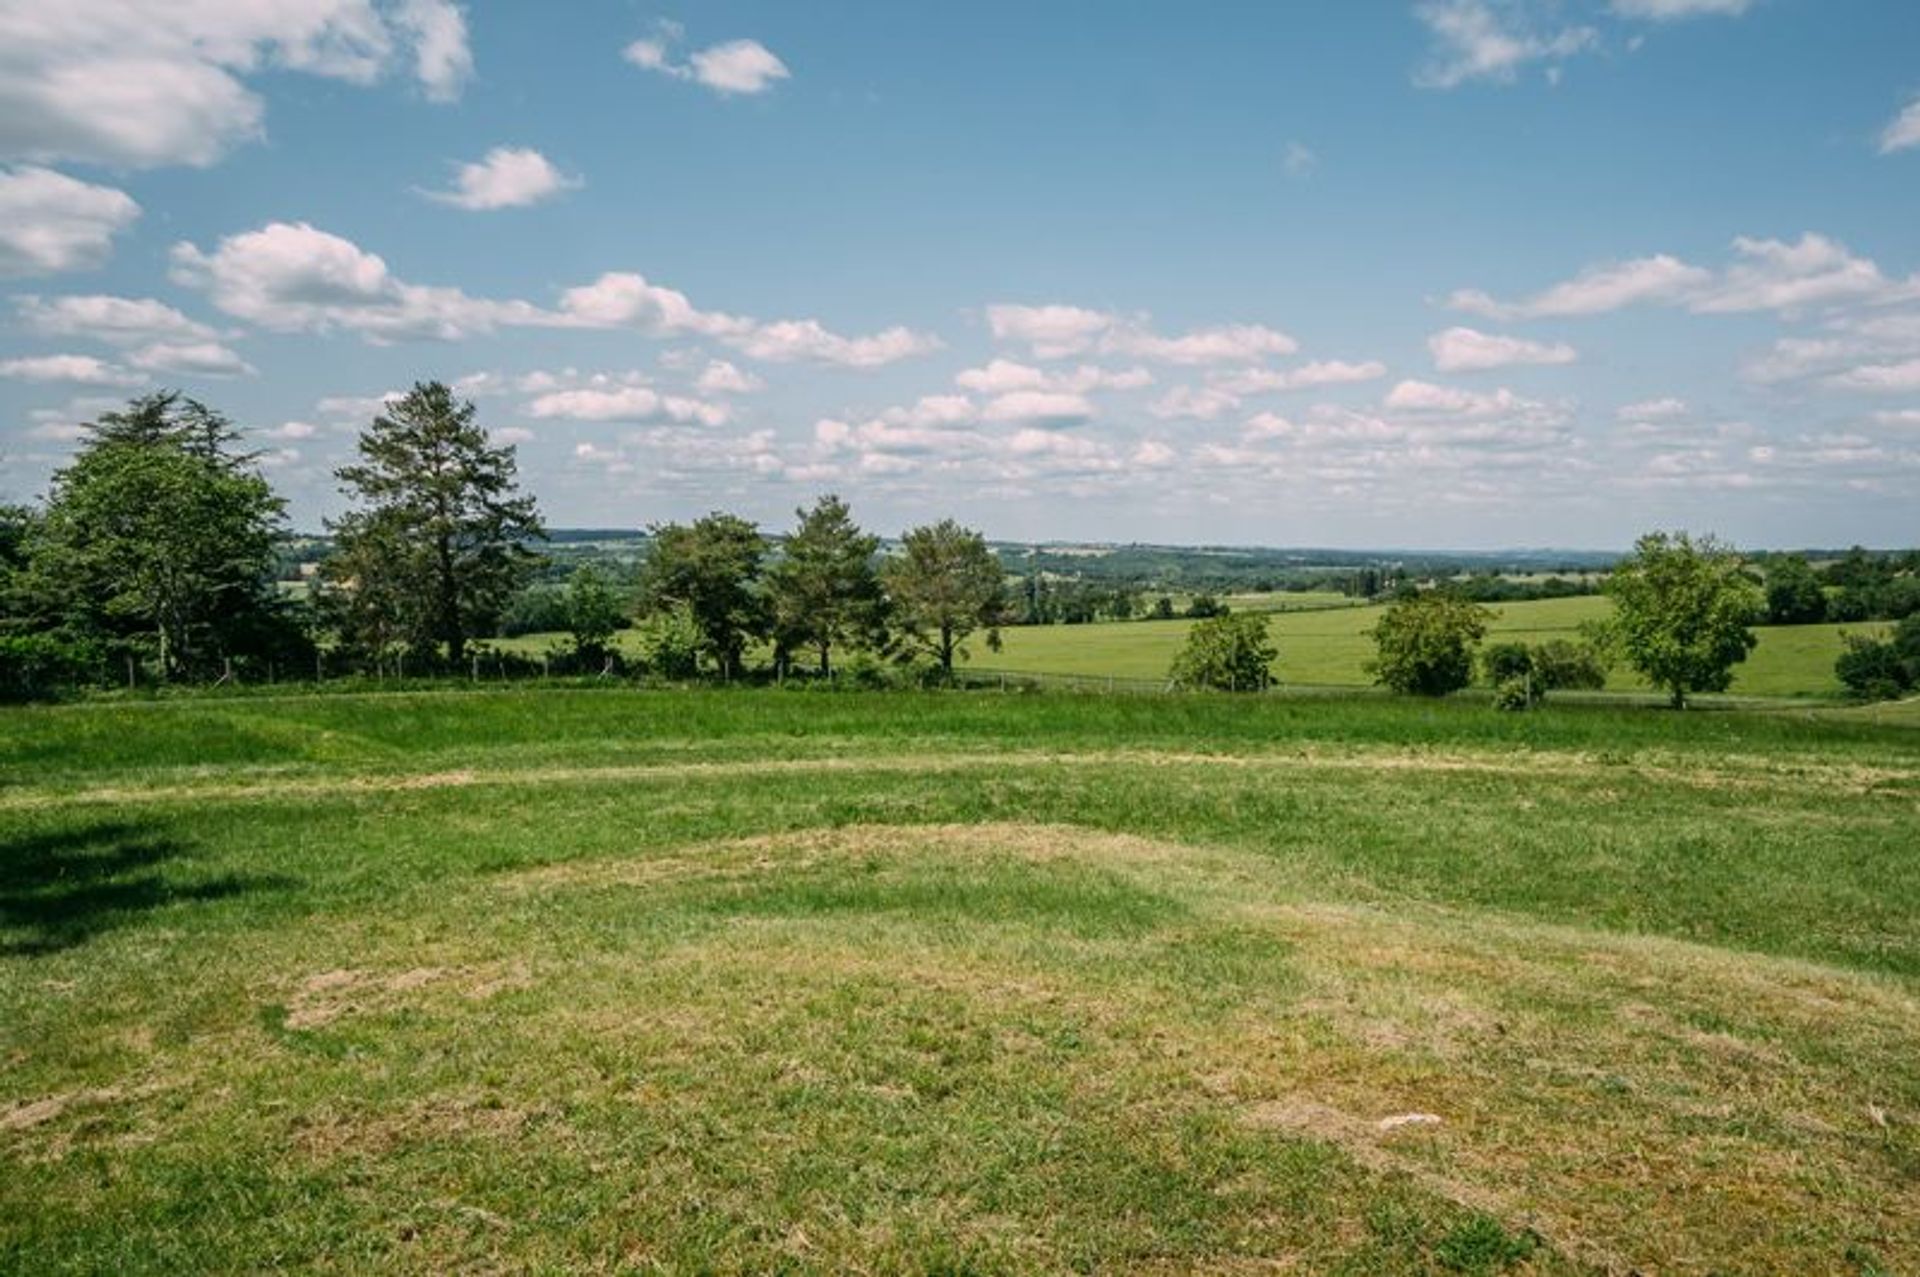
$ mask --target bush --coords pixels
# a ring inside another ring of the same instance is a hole
[[[697,676],[704,635],[685,606],[655,612],[636,627],[637,644],[641,661],[649,673],[664,679],[685,679]]]
[[[1534,650],[1520,642],[1504,642],[1489,645],[1481,655],[1482,668],[1487,681],[1496,686],[1512,680],[1524,681],[1534,674],[1536,661]]]
[[[1920,614],[1900,621],[1889,638],[1880,639],[1849,635],[1844,638],[1845,648],[1835,664],[1836,677],[1857,697],[1875,700],[1900,698],[1920,688]]]
[[[0,702],[15,703],[53,699],[80,686],[97,680],[99,672],[98,654],[90,646],[62,640],[47,634],[0,636]]]
[[[1261,691],[1272,682],[1272,666],[1279,653],[1269,635],[1268,617],[1249,613],[1221,615],[1197,622],[1190,628],[1185,645],[1170,667],[1170,677],[1183,685],[1233,691]]]
[[[1370,667],[1377,681],[1397,692],[1440,697],[1467,686],[1472,680],[1475,650],[1493,613],[1482,606],[1438,590],[1401,597],[1391,605],[1370,632],[1378,652]]]
[[[1545,690],[1599,690],[1605,687],[1607,677],[1607,664],[1601,652],[1590,643],[1561,640],[1553,640],[1532,649],[1531,655],[1536,682]]]
[[[1528,678],[1508,678],[1498,680],[1495,686],[1493,702],[1495,708],[1502,711],[1524,711],[1530,709],[1543,698],[1543,691]]]

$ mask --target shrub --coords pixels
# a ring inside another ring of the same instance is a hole
[[[1593,644],[1566,640],[1552,640],[1531,650],[1532,666],[1536,681],[1546,690],[1599,690],[1605,687],[1607,676],[1607,664],[1601,652]]]
[[[667,679],[686,679],[697,675],[704,636],[688,608],[682,606],[662,609],[650,615],[636,627],[637,645],[642,663],[650,674]]]
[[[1185,645],[1172,664],[1169,677],[1183,685],[1231,691],[1261,691],[1272,682],[1272,666],[1279,654],[1269,634],[1268,618],[1254,613],[1221,615],[1197,622],[1190,628]]]
[[[1896,699],[1920,688],[1920,614],[1901,621],[1888,638],[1869,638],[1853,635],[1844,636],[1845,647],[1835,664],[1836,677],[1855,695],[1865,699]]]
[[[92,648],[44,634],[0,636],[0,702],[13,703],[54,699],[78,686],[96,680],[99,668],[98,655]]]

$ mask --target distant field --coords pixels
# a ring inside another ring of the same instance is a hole
[[[1192,622],[1178,621],[1113,623],[1090,626],[1015,627],[1004,632],[1002,652],[994,653],[975,643],[969,668],[1055,674],[1163,679]],[[1368,607],[1275,616],[1270,629],[1281,651],[1277,670],[1283,682],[1358,687],[1371,681],[1364,668],[1374,649],[1366,633],[1376,622],[1382,608]],[[1832,670],[1843,632],[1872,633],[1883,627],[1864,624],[1760,628],[1758,646],[1736,673],[1734,692],[1758,696],[1824,695],[1841,690]],[[1577,637],[1580,624],[1606,615],[1610,605],[1598,595],[1497,605],[1490,642],[1504,638],[1531,642]],[[1623,668],[1612,675],[1610,688],[1644,691],[1644,685]]]
[[[1593,704],[1503,716],[1479,701],[610,689],[185,699],[0,711],[0,1272],[773,1272],[1891,1273],[1920,1271],[1920,877],[1911,872],[1920,736],[1906,707],[1677,714]]]
[[[970,643],[966,670],[1162,680],[1192,623],[1184,619],[1010,628],[1003,631],[1002,651],[994,654],[978,638]],[[1364,667],[1374,651],[1366,632],[1377,622],[1382,607],[1352,607],[1338,594],[1233,595],[1228,601],[1238,608],[1275,613],[1270,627],[1280,649],[1278,675],[1284,683],[1340,687],[1364,687],[1372,682]],[[1737,671],[1732,692],[1752,696],[1831,696],[1842,690],[1832,671],[1845,633],[1872,634],[1885,631],[1883,623],[1758,628],[1759,645]],[[1605,616],[1611,604],[1597,595],[1496,605],[1490,641],[1505,639],[1532,642],[1578,637],[1580,624]],[[503,648],[537,654],[565,640],[553,634],[494,641]],[[1648,691],[1629,670],[1620,667],[1610,676],[1610,690]],[[632,634],[622,634],[619,641],[631,652]]]

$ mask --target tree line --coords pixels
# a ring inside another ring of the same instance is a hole
[[[54,475],[44,507],[0,510],[0,694],[20,700],[38,688],[112,679],[116,668],[149,669],[162,681],[191,682],[319,669],[323,649],[333,671],[460,671],[540,566],[545,527],[533,498],[520,490],[513,447],[493,445],[468,404],[440,382],[424,382],[386,407],[359,436],[356,460],[335,472],[350,509],[327,525],[332,544],[304,600],[275,586],[275,546],[285,533],[285,510],[226,416],[171,391],[147,396],[90,424],[73,461]],[[706,668],[731,679],[745,674],[748,651],[769,645],[775,670],[831,675],[844,653],[856,652],[949,675],[972,635],[995,645],[1015,606],[1003,570],[981,533],[947,519],[908,530],[888,557],[838,496],[826,495],[803,511],[778,553],[753,522],[725,513],[650,527],[652,544],[626,606],[620,589],[589,567],[572,574],[561,605],[578,663],[611,661],[614,631],[637,618],[644,652],[669,676]]]
[[[42,508],[0,507],[0,698],[25,699],[52,689],[149,671],[169,683],[331,672],[459,672],[520,599],[541,563],[546,530],[534,499],[520,490],[513,447],[493,445],[469,404],[440,382],[423,382],[385,408],[359,436],[355,459],[335,472],[349,509],[327,525],[332,543],[305,598],[292,596],[274,581],[286,510],[228,417],[173,391],[144,396],[90,424],[73,461],[55,474]],[[1141,610],[1127,590],[1059,587],[1032,573],[1014,586],[982,534],[948,518],[908,530],[890,555],[831,493],[802,510],[778,547],[752,522],[727,512],[650,527],[652,546],[631,582],[612,581],[590,565],[574,571],[554,605],[575,668],[609,670],[626,659],[611,642],[617,629],[635,626],[640,661],[660,676],[746,676],[750,652],[768,651],[773,674],[830,677],[848,657],[947,681],[976,633],[997,650],[1001,627],[1018,622],[1174,615],[1170,595]],[[1481,647],[1492,615],[1473,580],[1418,586],[1403,576],[1372,634],[1376,680],[1399,693],[1447,695],[1483,673],[1505,705],[1523,708],[1554,688],[1601,686],[1610,662],[1623,658],[1680,707],[1692,693],[1724,690],[1754,642],[1751,625],[1855,597],[1900,607],[1912,565],[1855,551],[1815,574],[1805,560],[1776,555],[1762,578],[1733,550],[1713,540],[1653,533],[1603,579],[1614,616],[1579,642]],[[1184,609],[1195,622],[1168,678],[1181,685],[1253,690],[1270,685],[1277,656],[1263,616],[1237,615],[1203,594]],[[1860,695],[1902,695],[1920,685],[1920,611],[1885,638],[1851,637],[1837,669]]]

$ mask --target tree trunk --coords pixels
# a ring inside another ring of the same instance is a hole
[[[466,638],[458,613],[456,576],[453,563],[450,537],[441,535],[436,546],[439,571],[438,590],[439,619],[443,637],[447,645],[449,663],[457,668],[463,659],[466,647]]]
[[[944,674],[951,680],[953,665],[953,652],[954,644],[951,625],[943,624],[940,628],[940,659]]]
[[[1684,688],[1676,684],[1670,690],[1670,708],[1677,710],[1683,710],[1686,705]]]
[[[822,678],[827,678],[831,676],[830,657],[830,642],[822,641],[819,645],[819,673]]]

